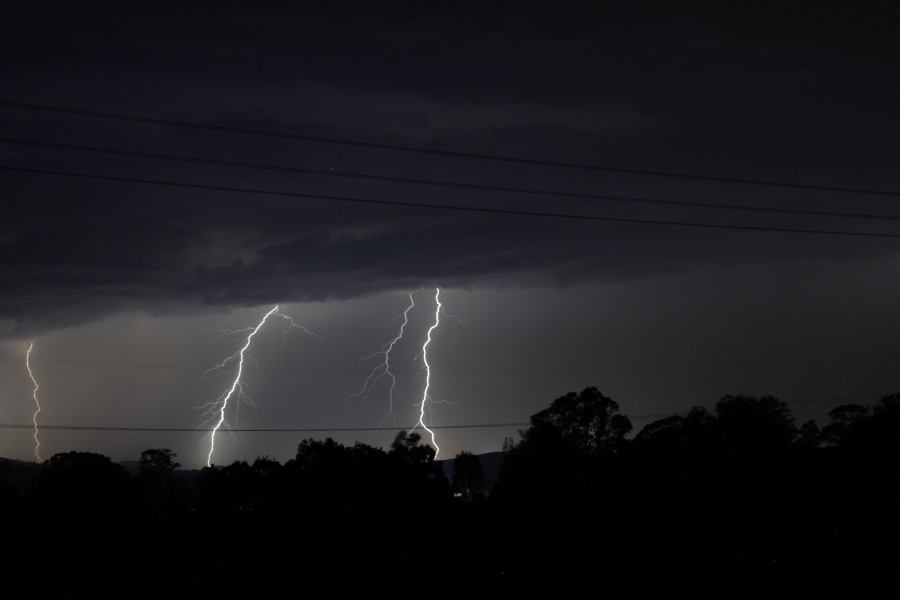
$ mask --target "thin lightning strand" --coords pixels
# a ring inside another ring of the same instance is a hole
[[[26,368],[34,387],[32,395],[36,408],[33,414],[33,423],[34,455],[37,462],[42,462],[40,451],[39,429],[38,424],[38,416],[41,411],[41,407],[38,398],[39,385],[33,374],[30,364],[30,358],[34,344],[33,340],[29,345],[26,355]]]
[[[256,326],[242,331],[249,332],[244,344],[239,351],[235,353],[205,372],[204,375],[210,371],[223,368],[231,362],[237,361],[237,367],[234,379],[229,389],[217,400],[206,405],[210,408],[213,414],[218,413],[217,420],[210,434],[210,447],[207,459],[207,466],[212,467],[212,457],[215,450],[215,436],[225,421],[225,413],[230,399],[236,392],[243,397],[243,384],[241,380],[245,356],[254,338],[271,316],[276,315],[285,319],[292,328],[299,329],[308,334],[322,340],[323,338],[295,322],[292,317],[279,312],[279,304],[275,306],[267,312]],[[236,331],[229,331],[229,333],[236,333]]]
[[[207,466],[212,467],[212,458],[215,448],[215,436],[225,419],[225,411],[227,407],[228,401],[235,392],[240,387],[245,353],[251,344],[254,337],[272,314],[278,311],[278,304],[269,311],[249,334],[244,344],[237,354],[238,364],[235,377],[230,388],[221,398],[218,402],[219,406],[219,418],[212,431],[210,437],[210,447],[207,460]],[[229,361],[229,358],[219,364],[223,366]]]
[[[382,356],[384,360],[373,368],[359,391],[349,395],[347,399],[368,396],[382,377],[388,376],[391,381],[388,394],[389,402],[388,410],[379,426],[389,417],[396,425],[396,419],[393,411],[394,401],[394,393],[396,385],[396,378],[390,367],[391,353],[394,347],[403,337],[408,321],[408,315],[415,305],[414,298],[415,291],[408,294],[409,303],[398,317],[402,319],[397,335],[385,344],[382,350],[367,357]]]
[[[435,448],[435,459],[439,455],[440,449],[436,441],[435,435],[434,431],[425,424],[424,419],[430,385],[430,376],[431,372],[430,365],[428,361],[427,349],[432,339],[432,333],[440,325],[440,317],[442,306],[440,299],[440,288],[435,288],[435,301],[436,305],[434,322],[427,331],[427,337],[422,347],[421,353],[425,367],[426,377],[426,382],[422,397],[420,408],[420,414],[417,426],[419,426],[430,434],[432,443]]]
[[[291,328],[298,329],[300,330],[309,336],[317,339],[321,341],[325,341],[325,338],[318,334],[310,330],[304,326],[295,322],[291,316],[278,312],[277,314],[281,317],[287,321]],[[276,305],[276,309],[278,308]]]

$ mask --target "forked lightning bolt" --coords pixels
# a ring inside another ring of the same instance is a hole
[[[430,434],[432,444],[435,449],[435,459],[439,455],[440,449],[436,441],[435,435],[434,431],[427,426],[424,421],[426,409],[429,397],[431,368],[428,359],[427,349],[432,340],[432,333],[436,330],[440,323],[440,317],[442,306],[440,299],[440,289],[436,287],[435,294],[435,301],[436,305],[434,321],[427,331],[427,336],[421,351],[426,373],[426,381],[420,406],[420,415],[417,425],[426,431]]]
[[[37,462],[41,462],[38,417],[41,411],[41,407],[38,398],[39,385],[33,374],[30,363],[30,357],[35,343],[31,341],[26,353],[26,368],[33,385],[33,390],[32,395],[35,406],[35,410],[33,414],[33,423],[34,455]]]
[[[382,362],[372,369],[360,390],[349,395],[347,399],[368,396],[380,380],[385,376],[389,377],[391,382],[388,392],[389,405],[388,410],[379,426],[389,417],[396,424],[393,410],[394,402],[394,393],[396,386],[396,378],[390,367],[391,353],[397,343],[403,338],[404,332],[409,320],[409,313],[415,307],[414,292],[409,294],[409,304],[398,316],[401,322],[397,335],[386,343],[382,350],[366,357],[371,358],[377,356],[382,356]]]
[[[212,459],[215,449],[215,439],[217,433],[225,421],[225,415],[229,400],[237,393],[240,400],[243,395],[242,380],[243,370],[246,353],[252,343],[253,339],[269,319],[274,315],[281,317],[293,328],[299,329],[312,336],[323,339],[303,326],[296,323],[290,316],[279,312],[279,304],[275,306],[267,312],[256,326],[237,331],[228,331],[228,333],[248,332],[248,335],[242,347],[236,352],[207,371],[204,375],[213,370],[223,368],[233,361],[237,361],[236,373],[231,385],[218,399],[205,405],[208,409],[206,414],[211,414],[216,422],[212,429],[210,436],[210,446],[207,461],[207,466],[212,467]]]

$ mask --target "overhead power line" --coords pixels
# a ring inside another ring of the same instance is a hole
[[[688,180],[733,184],[877,196],[900,197],[900,191],[844,186],[833,186],[752,178],[732,177],[706,174],[622,167],[589,163],[548,160],[500,154],[449,150],[407,145],[381,143],[322,136],[317,136],[195,122],[107,112],[85,110],[38,104],[4,100],[0,99],[0,106],[38,111],[174,127],[309,142],[448,157],[493,161],[504,163],[551,167]]]
[[[670,206],[684,208],[705,209],[842,218],[895,221],[900,221],[900,215],[890,215],[886,214],[754,206],[730,203],[718,203],[647,198],[643,197],[487,184],[386,175],[297,166],[277,165],[194,156],[132,150],[18,138],[0,137],[0,143],[127,157],[216,166],[339,178],[418,185],[458,189],[585,200],[600,200],[634,204]]]
[[[545,211],[508,209],[467,206],[454,204],[374,199],[345,196],[291,192],[241,187],[191,183],[157,179],[115,176],[77,172],[0,165],[0,170],[14,172],[75,178],[89,180],[128,183],[188,189],[283,197],[380,206],[398,207],[477,214],[484,214],[577,221],[585,221],[720,230],[767,232],[866,238],[900,239],[900,233],[895,233],[761,226],[738,224],[711,223],[677,220],[631,218]]]
[[[41,424],[41,430],[87,431],[173,433],[207,433],[214,430],[208,427],[162,427],[128,426],[78,425],[58,424]],[[232,428],[226,431],[244,433],[318,433],[341,432],[410,431],[417,428],[417,424],[411,426],[389,426],[329,427]],[[784,403],[789,406],[816,403],[827,403],[843,400],[885,395],[894,392],[888,391],[873,391],[839,395],[806,398]],[[515,421],[513,422],[502,422],[444,425],[428,425],[433,429],[478,429],[527,427],[532,424],[527,421]],[[683,415],[688,410],[627,415],[631,420],[641,421]],[[0,426],[12,429],[33,429],[33,423],[11,423]]]

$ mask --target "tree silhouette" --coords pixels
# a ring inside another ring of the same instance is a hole
[[[725,446],[729,451],[747,457],[770,453],[777,453],[787,449],[798,434],[789,409],[785,403],[772,396],[757,398],[749,396],[724,396],[716,405],[717,426]]]
[[[268,457],[195,471],[177,469],[176,454],[164,448],[143,451],[138,472],[132,474],[102,455],[79,452],[59,453],[43,464],[0,462],[0,504],[7,518],[3,546],[22,550],[5,557],[7,569],[35,581],[53,564],[54,581],[72,584],[148,573],[140,585],[184,589],[197,582],[206,592],[231,578],[205,576],[250,571],[260,580],[282,584],[350,578],[363,581],[401,566],[412,581],[435,585],[450,563],[466,567],[450,583],[469,591],[476,586],[516,595],[547,591],[566,597],[595,596],[599,588],[621,596],[664,597],[674,590],[706,590],[746,597],[820,597],[839,588],[845,597],[870,596],[864,584],[898,583],[896,543],[900,530],[900,395],[883,397],[876,406],[846,405],[833,410],[822,432],[812,420],[798,429],[786,405],[774,397],[724,396],[711,411],[701,407],[647,424],[629,441],[630,423],[614,402],[593,388],[562,396],[534,416],[520,443],[507,445],[499,481],[484,499],[478,498],[485,472],[478,456],[461,451],[454,460],[453,488],[447,485],[441,464],[416,432],[399,432],[387,448],[309,439],[300,441],[295,457],[283,464]],[[454,490],[480,501],[453,500]]]
[[[554,400],[550,407],[532,416],[532,430],[551,430],[559,437],[579,450],[595,455],[608,451],[616,451],[624,444],[626,436],[632,429],[631,421],[627,416],[618,414],[619,408],[617,403],[604,395],[595,387],[587,387],[579,393],[570,393]]]
[[[420,434],[416,433],[409,433],[400,431],[396,436],[390,447],[389,455],[397,458],[411,465],[418,465],[430,463],[434,460],[435,454],[435,450],[429,446],[420,444],[421,438]]]
[[[172,450],[166,449],[149,449],[142,452],[139,461],[139,469],[142,474],[149,475],[163,475],[168,474],[181,466],[176,460],[176,455]]]
[[[859,422],[870,414],[870,408],[857,404],[847,404],[836,407],[827,414],[832,421],[822,429],[821,437],[824,443],[833,446],[839,445],[844,441],[848,428]]]
[[[814,448],[818,447],[822,441],[822,434],[821,430],[814,420],[809,420],[800,427],[797,438],[797,443],[804,447]]]
[[[478,456],[466,451],[462,451],[454,458],[453,467],[453,488],[470,500],[483,494],[483,487],[485,475],[483,466]]]

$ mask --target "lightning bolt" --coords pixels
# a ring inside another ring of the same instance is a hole
[[[30,358],[35,342],[31,341],[26,353],[26,368],[33,385],[32,397],[36,408],[33,414],[33,423],[34,455],[37,462],[42,462],[40,454],[40,444],[39,435],[38,416],[41,411],[41,407],[38,398],[39,385],[33,374],[30,363]]]
[[[372,369],[359,391],[348,395],[347,399],[368,396],[382,378],[388,376],[391,381],[388,393],[389,407],[379,426],[389,417],[396,425],[396,420],[393,413],[394,395],[396,384],[396,377],[390,369],[390,363],[391,353],[394,347],[403,337],[405,329],[408,323],[408,315],[415,305],[414,298],[415,291],[408,294],[409,304],[396,318],[402,319],[399,329],[395,337],[390,340],[384,345],[382,350],[363,358],[365,360],[379,355],[383,358],[382,362]]]
[[[210,446],[207,458],[207,466],[212,467],[212,459],[215,449],[215,436],[225,422],[225,415],[229,400],[237,393],[239,400],[244,398],[242,378],[246,354],[252,343],[253,339],[272,316],[278,316],[285,320],[292,328],[299,329],[311,336],[324,340],[321,336],[296,323],[292,317],[279,312],[279,305],[276,305],[266,313],[256,326],[238,330],[229,330],[224,333],[248,333],[243,346],[233,354],[204,372],[204,376],[209,372],[226,367],[229,364],[236,361],[237,365],[235,376],[229,388],[216,400],[206,404],[207,410],[206,414],[211,415],[216,422],[212,429],[210,436]]]
[[[436,307],[435,312],[434,323],[428,328],[426,340],[422,346],[421,353],[425,367],[426,377],[426,381],[420,406],[420,414],[417,426],[422,428],[430,434],[432,444],[435,448],[435,459],[441,450],[436,442],[435,433],[424,423],[424,418],[429,395],[431,369],[428,360],[427,349],[432,340],[432,334],[440,324],[440,317],[442,306],[440,299],[440,288],[435,288],[435,301]]]

